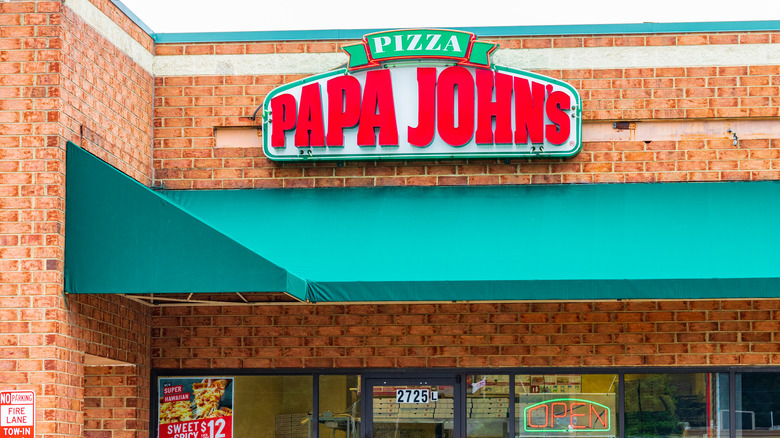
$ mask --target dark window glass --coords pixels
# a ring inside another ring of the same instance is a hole
[[[736,408],[735,424],[738,437],[780,437],[780,373],[736,373],[736,398],[735,402]],[[729,418],[725,418],[726,423]]]
[[[625,437],[672,437],[676,436],[699,437],[728,436],[728,431],[723,429],[721,413],[727,416],[728,408],[728,375],[715,373],[685,373],[681,374],[625,374]]]

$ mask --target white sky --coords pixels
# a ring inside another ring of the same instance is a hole
[[[780,0],[515,0],[330,0],[120,0],[156,33],[339,29],[504,26],[661,22],[680,22],[780,20]]]

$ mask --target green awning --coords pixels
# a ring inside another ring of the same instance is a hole
[[[72,293],[133,293],[281,291],[311,302],[662,299],[780,297],[780,267],[776,255],[780,247],[780,182],[743,182],[459,187],[384,187],[378,188],[151,191],[73,145],[69,148],[66,228],[66,287]]]
[[[265,292],[279,292],[288,289],[287,282],[300,283],[282,268],[216,230],[162,196],[115,169],[72,143],[68,143],[66,163],[66,231],[65,254],[65,290],[70,293],[111,293],[134,294],[165,293]]]

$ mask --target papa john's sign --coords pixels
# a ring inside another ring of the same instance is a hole
[[[346,68],[310,77],[276,88],[266,98],[264,103],[263,142],[266,155],[272,160],[427,159],[434,158],[527,157],[565,157],[577,154],[581,148],[581,100],[576,90],[565,82],[529,72],[493,65],[489,57],[498,45],[478,40],[474,34],[460,31],[421,29],[380,32],[366,35],[361,43],[344,47],[350,58]]]

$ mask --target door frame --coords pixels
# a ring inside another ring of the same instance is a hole
[[[466,419],[464,414],[465,410],[465,391],[463,385],[462,373],[439,373],[435,372],[428,376],[420,374],[396,374],[392,373],[364,375],[362,386],[364,395],[361,399],[362,405],[362,438],[373,438],[373,386],[416,385],[451,385],[454,389],[454,409],[453,413],[454,433],[454,438],[465,438],[465,425]]]

